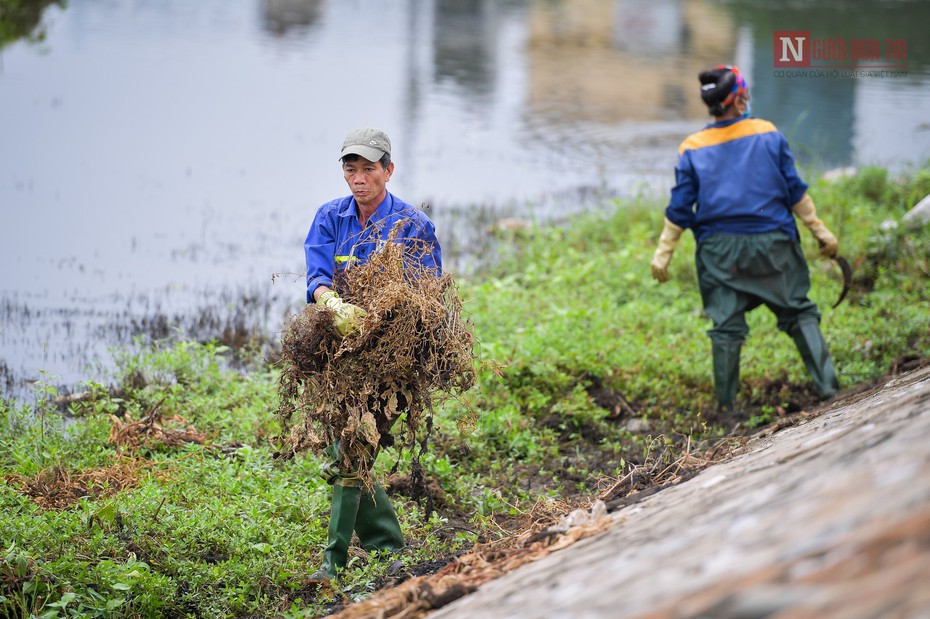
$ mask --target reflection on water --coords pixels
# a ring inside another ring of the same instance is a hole
[[[472,96],[488,95],[495,91],[494,50],[497,39],[495,30],[497,10],[492,0],[436,0],[433,10],[433,42],[432,64],[437,84],[450,79],[459,85]]]
[[[0,17],[0,49],[18,40],[34,43],[44,40],[46,32],[42,24],[42,14],[49,5],[54,3],[61,7],[65,4],[64,0],[32,0],[28,2],[5,2]]]
[[[240,2],[166,0],[158,3],[72,1],[47,7],[41,25],[45,40],[0,41],[0,209],[4,241],[0,246],[0,387],[11,394],[44,369],[70,386],[108,364],[107,346],[125,343],[139,332],[192,334],[204,338],[256,328],[271,334],[303,300],[301,244],[316,206],[346,192],[336,159],[345,132],[359,125],[382,126],[392,137],[397,168],[389,189],[412,203],[430,206],[451,270],[464,275],[494,253],[493,222],[504,217],[540,222],[564,219],[581,210],[601,207],[608,198],[668,191],[678,142],[709,120],[698,98],[696,73],[707,66],[734,61],[750,79],[754,114],[773,120],[786,133],[803,166],[920,165],[930,157],[930,51],[925,34],[929,3],[864,1],[838,11],[834,3],[678,0],[410,0],[388,3],[369,0],[260,0]],[[907,40],[907,76],[882,79],[787,78],[773,71],[773,31],[807,29],[819,36],[888,37]]]
[[[301,37],[307,36],[307,30],[320,20],[323,8],[323,0],[263,0],[262,28],[276,36],[284,36],[290,34]]]
[[[705,118],[706,109],[695,95],[695,76],[702,70],[732,56],[738,35],[726,9],[704,3],[684,3],[673,0],[631,0],[623,3],[595,2],[547,5],[530,13],[530,36],[527,54],[530,77],[530,103],[532,109],[549,115],[555,127],[568,135],[575,123],[619,124],[634,121],[673,121],[685,118]]]

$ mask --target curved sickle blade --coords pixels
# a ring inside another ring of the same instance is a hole
[[[843,256],[836,256],[834,259],[841,269],[843,274],[843,287],[839,297],[832,307],[835,308],[842,302],[851,288],[853,275],[852,269],[848,261]]]

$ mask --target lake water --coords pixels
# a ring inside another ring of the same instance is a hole
[[[363,0],[73,0],[46,8],[39,25],[42,41],[11,41],[0,52],[0,389],[15,396],[41,376],[70,389],[84,378],[104,378],[112,347],[127,344],[136,333],[212,335],[230,327],[257,326],[273,332],[303,300],[303,239],[317,205],[347,193],[337,159],[343,136],[355,126],[380,126],[392,137],[396,169],[389,190],[426,210],[437,224],[449,269],[464,275],[488,249],[488,226],[501,217],[547,222],[604,205],[607,198],[668,192],[679,142],[710,119],[699,100],[696,73],[718,63],[735,62],[749,79],[754,113],[780,126],[805,170],[878,164],[898,170],[923,165],[930,157],[930,2],[718,2],[671,0],[399,0],[391,2]],[[814,65],[841,68],[800,70],[775,68],[777,31],[807,31],[811,39],[841,41],[852,50],[878,40],[883,57],[814,59]]]

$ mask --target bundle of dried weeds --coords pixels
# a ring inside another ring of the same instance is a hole
[[[330,310],[311,305],[289,322],[282,335],[282,373],[279,385],[279,417],[282,423],[283,456],[306,450],[319,451],[338,439],[346,467],[351,465],[352,454],[367,453],[394,444],[393,425],[399,416],[407,414],[400,433],[403,445],[412,447],[419,442],[422,450],[431,427],[432,405],[463,393],[473,386],[475,379],[472,326],[462,317],[462,307],[453,278],[447,273],[439,277],[420,265],[419,248],[393,242],[393,236],[368,262],[347,268],[333,286],[342,298],[366,310],[359,334],[342,338],[334,327]]]

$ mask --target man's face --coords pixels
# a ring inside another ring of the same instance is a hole
[[[385,169],[380,162],[373,162],[359,156],[353,160],[343,163],[344,177],[357,203],[362,207],[374,210],[383,199],[386,191],[385,184],[389,181],[394,168],[394,162],[390,163]]]

